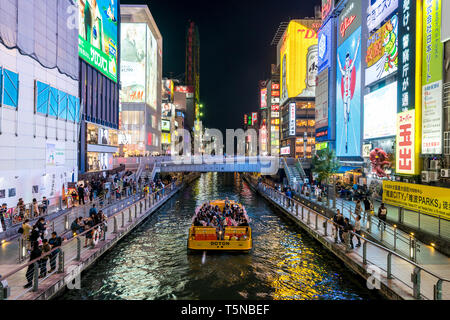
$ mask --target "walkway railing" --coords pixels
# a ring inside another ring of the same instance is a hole
[[[414,236],[414,234],[410,234],[398,229],[396,225],[381,221],[377,216],[369,214],[362,209],[359,214],[361,217],[361,229],[378,241],[384,245],[410,259],[415,262],[418,262],[418,254],[420,251],[420,245]],[[337,207],[345,217],[349,218],[350,222],[354,221],[355,217],[357,214],[354,207],[343,201],[337,205]],[[297,194],[303,204],[307,201],[327,208],[333,210],[330,205],[330,201],[326,198],[322,196],[322,203],[313,197],[311,191],[310,197],[306,197],[301,194]]]
[[[345,243],[341,245],[337,245],[340,251],[348,255],[362,267],[373,274],[378,272],[387,282],[395,280],[406,286],[410,291],[411,296],[416,299],[432,299],[437,300],[450,299],[450,280],[445,278],[426,268],[414,262],[387,248],[351,231],[345,238]],[[340,226],[324,215],[296,200],[288,197],[274,189],[260,182],[257,187],[259,191],[292,215],[295,219],[299,220],[319,236],[326,239],[329,243],[338,243],[338,231]],[[352,250],[350,242],[354,236],[359,238],[362,244],[361,248]]]
[[[105,222],[91,228],[63,242],[61,247],[54,249],[38,258],[20,266],[8,273],[1,276],[0,281],[0,300],[4,299],[13,300],[21,299],[29,292],[36,292],[44,285],[49,285],[50,277],[54,282],[58,274],[70,288],[71,283],[80,272],[80,267],[77,263],[73,264],[73,261],[79,262],[86,258],[99,247],[114,240],[133,223],[137,223],[139,219],[145,212],[158,205],[173,194],[174,190],[182,183],[177,181],[156,192],[143,196],[139,201],[126,206],[117,212],[107,218]],[[42,258],[49,258],[50,264],[54,269],[45,276],[41,278],[39,277],[40,271],[43,266],[47,266],[47,259],[44,263]],[[92,234],[92,244],[88,246],[83,246],[83,237],[86,242],[86,236],[90,237]],[[31,282],[32,286],[28,288],[23,288],[27,282]]]

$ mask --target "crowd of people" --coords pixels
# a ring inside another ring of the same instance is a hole
[[[247,215],[245,211],[241,206],[231,203],[226,197],[225,204],[222,211],[219,206],[215,206],[208,203],[203,204],[200,208],[195,214],[193,222],[194,226],[202,226],[215,227],[219,231],[224,231],[226,227],[237,226],[249,226],[249,220]]]
[[[50,273],[56,269],[56,259],[60,249],[56,249],[61,246],[63,241],[59,235],[55,232],[52,232],[50,236],[48,231],[47,224],[44,217],[40,217],[34,225],[30,225],[30,220],[26,218],[19,229],[18,232],[22,234],[23,243],[29,254],[29,261],[32,261],[42,256],[41,260],[38,260],[39,276],[42,278],[47,276],[48,270],[47,272],[48,262],[50,265]],[[32,282],[35,270],[35,264],[30,264],[26,272],[26,278],[27,282],[24,288],[29,288],[32,286]],[[51,251],[53,251],[49,254],[46,254]]]

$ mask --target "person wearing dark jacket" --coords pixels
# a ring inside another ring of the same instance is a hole
[[[56,248],[57,248],[61,247],[62,243],[62,241],[61,237],[58,236],[56,232],[52,232],[52,236],[48,242],[51,247],[52,250]],[[56,258],[58,254],[60,251],[60,249],[57,249],[50,254],[50,268],[51,266],[50,272],[53,272],[56,268]]]
[[[85,204],[84,195],[85,195],[84,191],[84,187],[81,185],[80,185],[77,190],[78,192],[79,202],[80,206],[82,204],[84,205]]]
[[[29,265],[26,274],[27,284],[23,287],[27,289],[31,287],[35,270],[35,265],[34,263]],[[42,251],[41,251],[37,242],[36,241],[33,245],[33,249],[31,252],[29,261],[31,262],[32,261],[38,258],[42,255]]]
[[[44,239],[45,232],[47,228],[46,225],[45,219],[42,217],[37,221],[36,226],[38,228],[41,239]]]
[[[343,237],[345,241],[348,241],[348,237],[350,237],[350,243],[351,249],[354,249],[353,240],[353,236],[354,228],[352,224],[350,222],[348,218],[345,218],[344,220],[343,233]]]
[[[344,242],[343,235],[343,228],[345,224],[343,215],[341,214],[339,209],[337,209],[337,213],[336,214],[333,218],[333,220],[337,225],[339,238],[341,242]]]
[[[40,278],[44,278],[47,274],[47,264],[49,257],[49,255],[46,256],[45,256],[39,261],[40,267]],[[47,239],[45,239],[43,240],[42,251],[42,255],[44,255],[52,250],[52,249]]]

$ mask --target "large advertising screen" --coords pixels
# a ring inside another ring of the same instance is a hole
[[[121,99],[122,102],[145,102],[146,66],[146,35],[147,25],[144,23],[121,23],[121,84],[122,82]]]
[[[441,40],[441,0],[424,1],[423,20],[423,44],[422,77],[423,88],[422,93],[422,154],[442,154],[442,139],[443,117],[442,102],[443,80],[443,60],[444,46]]]
[[[146,93],[147,91],[146,100],[147,104],[151,106],[153,109],[157,110],[158,80],[158,75],[157,58],[158,52],[157,43],[156,39],[150,29],[147,26],[147,70]]]
[[[361,156],[361,52],[360,48],[361,40],[361,27],[360,27],[347,38],[337,50],[337,88],[336,92],[337,96],[336,101],[336,154],[340,157],[354,157]]]
[[[397,71],[399,54],[398,49],[398,18],[395,14],[390,20],[379,29],[368,39],[368,43],[366,55],[366,59],[367,67],[365,71],[365,85],[367,86]]]
[[[163,81],[162,79],[162,101],[165,102],[173,102],[174,100],[174,83],[172,80],[168,79],[164,79]]]
[[[319,74],[318,79],[318,85],[316,89],[316,99],[315,118],[316,122],[315,125],[316,129],[320,129],[328,126],[328,118],[329,120],[328,113],[329,105],[328,101],[329,101],[328,89],[329,79],[328,75],[329,69],[327,68]]]
[[[396,173],[400,174],[404,174],[411,175],[415,174],[415,110],[410,110],[397,114],[397,127],[396,150]]]
[[[398,4],[399,0],[368,0],[369,4],[367,10],[367,25],[369,33],[380,26],[382,22],[398,8]]]
[[[375,91],[370,93],[364,97],[364,139],[372,139],[392,136],[396,136],[397,112],[397,82],[394,82]]]
[[[268,92],[267,88],[263,88],[262,90],[261,88],[261,93],[260,98],[261,96],[261,101],[260,106],[261,104],[261,109],[266,109],[267,107],[267,92]]]
[[[118,0],[78,0],[79,16],[79,56],[114,82],[117,82],[117,54],[118,46],[117,42],[118,38]]]
[[[280,104],[284,103],[288,98],[301,97],[315,97],[315,92],[316,80],[318,69],[318,38],[317,31],[320,26],[320,20],[292,20],[289,24],[283,38],[280,50],[281,64],[281,82],[280,87],[281,91]]]

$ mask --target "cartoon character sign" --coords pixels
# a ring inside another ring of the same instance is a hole
[[[370,152],[370,160],[372,167],[372,172],[376,174],[377,174],[378,177],[388,177],[388,174],[386,173],[386,169],[388,169],[392,166],[389,160],[389,156],[387,154],[383,149],[379,148],[376,148]]]
[[[391,21],[386,24],[386,29],[384,37],[383,47],[385,48],[385,63],[384,70],[389,73],[392,69],[397,69],[398,63],[398,41],[396,33],[398,20],[396,16],[394,16]]]

